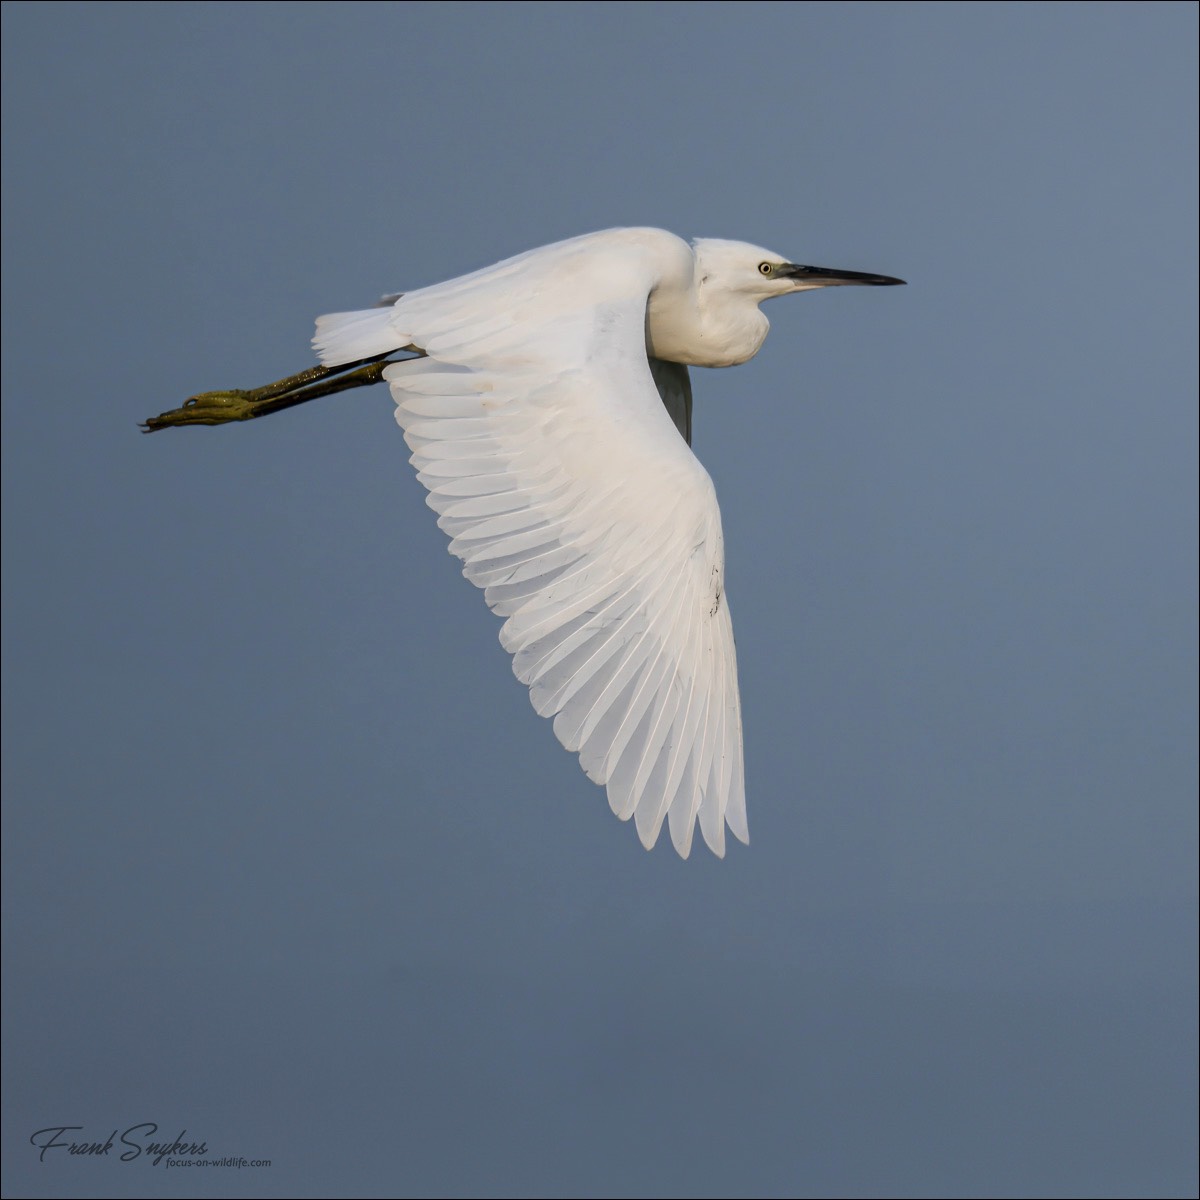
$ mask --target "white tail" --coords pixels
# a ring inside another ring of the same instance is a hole
[[[364,310],[326,314],[316,318],[316,330],[312,343],[323,364],[333,366],[373,357],[400,349],[410,340],[398,334],[392,323],[393,309],[376,307]]]

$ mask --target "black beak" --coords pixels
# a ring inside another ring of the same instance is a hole
[[[906,284],[904,280],[888,276],[803,265],[787,264],[779,269],[779,275],[819,286],[860,285],[881,286]]]

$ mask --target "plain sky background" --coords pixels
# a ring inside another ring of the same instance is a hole
[[[1195,1195],[1196,473],[1196,6],[1189,4],[10,4],[4,5],[5,1196],[1184,1196]],[[336,397],[250,425],[139,436],[136,422],[204,389],[258,385],[309,365],[311,319],[580,232],[628,223],[756,241],[800,261],[904,276],[906,289],[842,289],[770,304],[773,334],[750,365],[696,375],[696,447],[721,497],[744,708],[751,845],[680,862],[665,840],[648,855],[529,707],[480,596],[445,551],[382,388]],[[178,1169],[35,1153],[34,1130],[76,1124],[93,1140],[145,1121],[272,1167]]]

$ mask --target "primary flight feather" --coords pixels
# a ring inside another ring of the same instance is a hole
[[[623,821],[633,817],[643,845],[653,847],[665,820],[677,852],[688,856],[697,822],[710,850],[723,856],[726,827],[747,842],[741,722],[733,632],[725,592],[721,520],[711,479],[690,449],[692,406],[688,366],[735,366],[756,354],[769,328],[758,304],[774,296],[839,284],[898,284],[895,278],[799,265],[746,243],[704,239],[691,243],[655,229],[614,229],[543,247],[457,279],[388,298],[386,306],[319,317],[313,342],[323,364],[301,382],[349,371],[348,382],[323,384],[319,393],[381,378],[388,382],[417,474],[466,574],[504,622],[500,638],[538,713],[553,718],[554,732],[594,782],[606,786],[610,806]],[[211,393],[207,396],[247,398],[251,411],[216,419],[243,419],[311,397],[276,384],[256,393]],[[204,422],[205,396],[181,412]],[[176,423],[166,413],[148,427]],[[414,356],[384,362],[401,350]]]

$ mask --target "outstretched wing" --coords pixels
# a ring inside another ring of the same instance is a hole
[[[484,590],[488,605],[505,620],[500,637],[538,713],[553,718],[555,733],[593,781],[606,786],[610,805],[620,819],[634,818],[642,843],[653,846],[666,819],[678,853],[688,855],[697,819],[708,847],[723,855],[725,824],[747,841],[740,713],[732,628],[723,589],[723,552],[719,513],[712,483],[673,423],[650,371],[644,333],[647,296],[653,284],[642,257],[632,255],[623,264],[610,253],[593,273],[584,254],[571,269],[508,271],[504,267],[403,296],[389,313],[394,345],[413,345],[425,355],[390,366],[385,373],[422,483],[468,579]],[[336,316],[318,331],[318,345],[333,359],[338,353]]]

